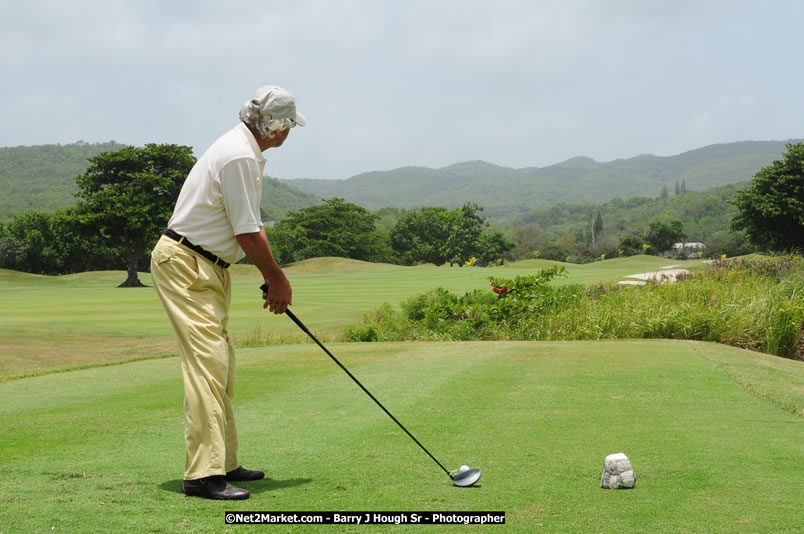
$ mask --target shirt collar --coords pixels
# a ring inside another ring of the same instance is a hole
[[[250,146],[254,152],[258,162],[263,163],[265,162],[265,160],[257,142],[253,134],[243,122],[240,122],[236,128],[241,134],[245,136]]]

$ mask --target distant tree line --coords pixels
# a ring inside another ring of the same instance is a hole
[[[63,274],[93,270],[127,270],[128,276],[121,286],[140,286],[136,272],[147,265],[147,254],[165,228],[184,180],[195,162],[191,147],[168,144],[149,144],[144,147],[126,147],[87,158],[90,163],[84,174],[75,178],[79,187],[76,206],[50,214],[34,212],[15,217],[9,224],[0,227],[0,267],[41,274]]]
[[[499,233],[487,231],[488,223],[478,214],[483,208],[470,203],[451,211],[440,207],[428,207],[402,213],[388,232],[378,222],[381,216],[337,197],[326,201],[323,205],[308,207],[290,213],[272,228],[268,229],[268,236],[275,254],[282,265],[310,258],[329,256],[346,257],[365,261],[413,265],[423,263],[461,265],[471,262],[480,266],[504,260],[514,245]]]
[[[85,172],[76,178],[79,190],[75,195],[78,200],[74,207],[53,213],[32,212],[17,216],[5,225],[0,225],[0,267],[33,273],[54,275],[95,270],[126,270],[129,276],[120,286],[139,286],[138,272],[147,269],[149,252],[166,226],[183,183],[195,161],[190,146],[148,144],[144,147],[126,147],[87,158],[90,163]],[[479,214],[483,208],[470,203],[458,209],[428,208],[404,213],[389,231],[377,223],[381,216],[337,197],[318,205],[292,211],[267,232],[279,262],[286,264],[313,257],[336,256],[368,261],[407,264],[426,263],[463,265],[468,262],[484,265],[504,258],[514,245],[500,234],[487,231],[488,224]]]
[[[379,215],[334,197],[319,205],[291,212],[281,221],[267,230],[273,251],[280,264],[287,264],[315,257],[336,256],[366,261],[412,265],[422,263],[461,265],[469,263],[481,266],[503,261],[514,245],[500,234],[488,232],[486,221],[477,214],[483,208],[470,204],[457,209],[431,208],[406,212],[388,234],[376,226]],[[119,193],[110,188],[102,188],[88,196],[94,198],[93,204],[81,203],[75,208],[52,214],[32,213],[19,216],[0,228],[0,267],[39,274],[62,274],[95,270],[127,270],[130,274],[124,286],[138,286],[137,271],[148,268],[147,252],[153,247],[168,219],[172,202],[133,204],[124,210],[109,197]],[[169,211],[156,214],[158,205]],[[98,211],[85,211],[92,207]]]
[[[754,252],[788,252],[804,250],[804,143],[786,144],[787,149],[782,158],[757,172],[749,185],[743,186],[732,185],[705,192],[687,192],[686,181],[676,181],[674,197],[664,185],[657,198],[635,197],[627,199],[615,198],[599,206],[562,204],[538,208],[514,220],[503,233],[517,245],[510,255],[512,259],[540,258],[581,263],[607,258],[644,254],[673,256],[677,251],[673,248],[674,242],[701,242],[706,246],[701,252],[704,257],[738,256]]]
[[[625,200],[618,197],[597,206],[564,204],[539,208],[514,220],[508,234],[516,245],[512,259],[522,259],[535,257],[580,263],[599,260],[603,256],[610,258],[639,254],[668,255],[671,250],[660,236],[668,233],[663,227],[674,228],[673,242],[689,241],[705,243],[705,257],[736,256],[764,249],[750,241],[743,230],[731,229],[731,224],[739,209],[734,205],[738,190],[738,186],[727,186],[707,192],[683,192],[679,185],[679,194],[665,198],[633,197]]]
[[[493,227],[480,215],[484,208],[470,202],[458,208],[428,207],[412,210],[389,208],[373,212],[339,198],[327,199],[323,204],[291,211],[267,232],[276,256],[282,265],[321,256],[338,256],[366,261],[412,265],[423,263],[458,265],[488,265],[511,259],[537,258],[579,262],[630,255],[667,253],[676,242],[707,235],[707,255],[737,255],[753,251],[800,251],[804,246],[804,143],[789,144],[783,159],[759,171],[747,189],[725,188],[709,193],[684,193],[684,182],[676,188],[676,197],[614,199],[598,207],[562,205],[540,209],[520,218],[510,227]],[[126,286],[138,286],[137,272],[148,268],[148,254],[167,223],[184,180],[195,161],[189,146],[148,144],[144,147],[127,147],[88,158],[90,165],[78,179],[77,205],[54,213],[29,212],[0,225],[0,268],[43,274],[61,274],[95,270],[127,270]]]

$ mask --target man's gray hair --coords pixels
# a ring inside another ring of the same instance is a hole
[[[273,138],[276,133],[291,128],[296,125],[292,119],[272,119],[269,117],[264,117],[261,113],[259,100],[254,99],[246,102],[242,107],[239,114],[240,120],[246,124],[255,128],[259,134],[261,138]]]

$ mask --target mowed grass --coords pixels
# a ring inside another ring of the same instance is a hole
[[[177,349],[170,325],[153,288],[116,288],[126,275],[121,272],[96,272],[57,277],[47,277],[0,270],[0,378],[68,366],[111,362],[176,353]],[[325,339],[338,339],[346,326],[358,322],[363,314],[386,302],[395,304],[421,292],[441,286],[453,292],[488,288],[488,276],[509,277],[533,274],[555,263],[543,260],[529,260],[495,268],[408,267],[374,264],[337,258],[324,258],[302,262],[285,270],[294,287],[294,312]],[[237,343],[247,344],[250,339],[274,339],[279,342],[303,342],[305,338],[287,318],[274,316],[263,310],[259,287],[262,281],[254,266],[233,266],[233,297],[230,331]],[[586,283],[617,278],[652,270],[668,264],[669,260],[651,256],[640,256],[579,265],[565,264],[569,275],[556,283]],[[150,274],[141,274],[141,282],[151,286]],[[684,266],[701,265],[695,260]]]
[[[720,345],[680,341],[642,340],[601,342],[495,342],[408,344],[331,344],[332,351],[450,470],[464,464],[484,470],[476,488],[454,488],[446,476],[335,364],[312,344],[240,350],[236,402],[243,465],[268,470],[268,480],[242,484],[253,492],[250,501],[224,503],[185,497],[179,493],[184,459],[181,378],[177,359],[159,359],[13,380],[0,384],[0,532],[235,532],[259,527],[225,526],[224,511],[505,510],[506,526],[475,529],[479,531],[546,532],[795,532],[804,529],[801,501],[804,490],[804,364]],[[634,490],[604,490],[599,487],[604,456],[626,452],[636,469],[637,484]],[[271,532],[463,531],[464,527],[264,527]]]

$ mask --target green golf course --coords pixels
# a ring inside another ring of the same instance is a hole
[[[396,303],[439,285],[455,292],[488,287],[488,277],[527,275],[554,263],[534,260],[491,269],[374,265],[339,259],[319,259],[292,266],[286,271],[294,287],[294,311],[365,386],[450,470],[464,464],[484,470],[481,480],[471,488],[455,488],[442,470],[288,319],[262,310],[255,269],[235,265],[231,333],[244,346],[253,338],[273,338],[274,345],[239,349],[236,401],[242,465],[267,470],[267,480],[241,484],[253,493],[249,501],[219,502],[184,497],[180,492],[184,459],[181,373],[169,324],[152,288],[117,289],[125,274],[113,271],[48,278],[0,270],[0,429],[0,532],[232,532],[254,528],[275,532],[455,531],[467,528],[521,532],[791,532],[804,531],[801,497],[804,488],[804,363],[718,344],[675,340],[538,342],[342,343],[342,330],[382,302]],[[224,524],[224,511],[505,511],[505,526],[237,526]],[[553,283],[591,283],[658,269],[670,263],[666,259],[642,256],[567,267],[568,276]],[[606,454],[627,453],[638,478],[633,490],[601,490],[600,478]],[[685,262],[684,268],[698,269],[699,262]]]
[[[0,378],[41,372],[57,368],[175,354],[177,350],[170,325],[153,288],[116,288],[126,278],[122,272],[95,272],[55,277],[38,276],[0,269],[0,289],[3,304],[0,308],[0,345],[4,350],[0,362]],[[322,258],[303,262],[285,269],[294,289],[294,312],[323,340],[338,339],[345,327],[358,322],[362,315],[385,302],[395,304],[418,293],[441,286],[451,291],[489,289],[488,276],[510,277],[532,274],[557,262],[530,260],[491,269],[424,266],[412,267],[369,263],[339,258]],[[253,266],[236,265],[231,268],[233,276],[233,298],[229,332],[240,345],[257,333],[281,343],[305,342],[307,338],[286,317],[276,317],[261,308],[260,275]],[[562,264],[569,267],[567,277],[558,279],[555,283],[588,283],[593,281],[617,279],[631,274],[655,270],[669,263],[667,259],[650,256],[636,256],[584,265]],[[151,285],[150,274],[143,273],[139,277],[144,284]],[[699,261],[689,261],[684,266],[701,266]]]

